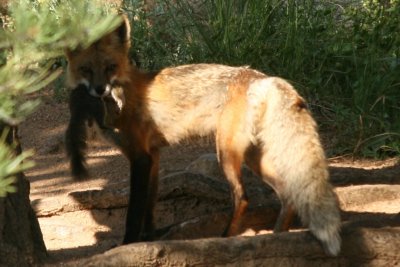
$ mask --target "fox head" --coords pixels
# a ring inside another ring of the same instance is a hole
[[[84,85],[92,96],[101,97],[108,95],[113,87],[129,80],[128,70],[130,63],[128,56],[130,45],[130,28],[128,20],[126,16],[122,16],[124,22],[113,31],[104,36],[93,44],[86,48],[77,48],[74,50],[67,50],[66,54],[68,62],[67,77],[67,85],[71,88],[75,88],[79,85]]]

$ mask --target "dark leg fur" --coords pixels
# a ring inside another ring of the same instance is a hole
[[[159,160],[159,150],[155,151],[152,151],[152,165],[150,178],[150,182],[148,186],[148,195],[146,207],[146,212],[142,235],[142,241],[152,241],[154,238],[155,230],[153,214],[154,209],[156,201],[157,201],[158,185]]]
[[[126,244],[142,240],[140,235],[144,227],[145,219],[147,210],[147,204],[149,200],[149,190],[153,161],[151,155],[147,154],[143,154],[138,157],[136,157],[131,161],[130,172],[131,170],[130,193],[127,215],[126,220],[126,229],[124,238],[123,243]]]
[[[85,122],[91,123],[96,122],[103,131],[106,137],[111,138],[120,147],[120,143],[118,135],[111,129],[107,129],[104,125],[103,121],[105,113],[103,104],[101,99],[90,95],[87,91],[87,88],[83,85],[79,85],[78,87],[71,91],[69,101],[70,119],[66,133],[65,142],[67,155],[70,159],[70,164],[72,176],[76,179],[82,179],[87,177],[88,173],[85,164],[84,152],[86,148],[86,142],[87,136]]]

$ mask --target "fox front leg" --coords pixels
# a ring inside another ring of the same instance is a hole
[[[151,172],[153,164],[152,156],[146,153],[141,154],[133,157],[130,161],[130,191],[127,215],[126,218],[126,229],[123,244],[127,244],[140,241],[141,235],[143,230],[148,206],[147,204],[149,200],[149,189],[151,177]]]

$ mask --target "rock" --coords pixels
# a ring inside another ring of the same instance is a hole
[[[210,153],[206,154],[203,154],[189,165],[186,167],[186,171],[195,173],[199,173],[207,176],[215,178],[224,179],[223,173],[219,165],[216,154],[214,153]]]

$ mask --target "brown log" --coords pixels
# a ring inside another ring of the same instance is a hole
[[[375,266],[394,266],[400,263],[400,228],[360,228],[348,226],[342,230],[343,245],[341,254],[337,257],[330,257],[325,255],[319,243],[307,232],[298,232],[275,234],[269,234],[250,237],[215,238],[200,239],[188,241],[164,241],[132,244],[115,248],[104,253],[90,258],[69,263],[67,266],[358,266],[362,265]]]
[[[329,167],[331,176],[330,179],[333,184],[337,186],[353,185],[358,184],[400,184],[400,164],[396,165],[377,169],[368,169],[348,167]]]

